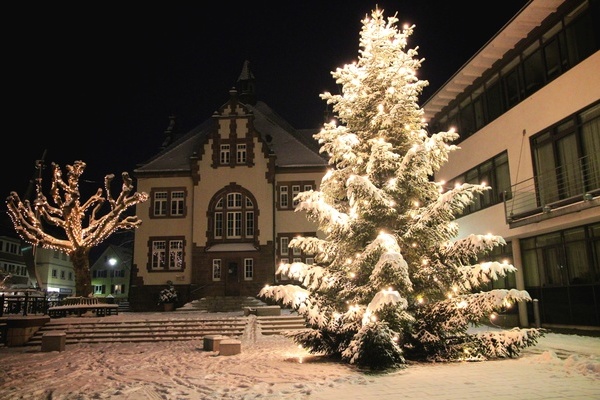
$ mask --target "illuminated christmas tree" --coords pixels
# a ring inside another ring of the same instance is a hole
[[[453,131],[430,134],[417,101],[428,81],[418,80],[416,73],[423,61],[416,58],[418,48],[404,51],[415,26],[397,29],[397,16],[385,18],[382,10],[376,9],[361,23],[359,61],[337,69],[332,75],[341,87],[341,94],[324,93],[320,96],[332,106],[338,122],[326,123],[315,137],[329,157],[330,169],[322,180],[319,190],[299,193],[297,211],[305,212],[308,218],[318,224],[321,236],[294,238],[289,245],[314,256],[314,266],[298,262],[280,265],[279,271],[293,278],[298,284],[265,287],[258,295],[291,307],[305,318],[308,328],[288,335],[311,352],[338,357],[345,362],[374,369],[402,367],[407,359],[436,361],[469,359],[474,360],[515,356],[522,348],[535,344],[543,332],[537,329],[517,329],[479,334],[469,330],[472,325],[478,325],[492,313],[515,302],[532,300],[527,292],[514,289],[480,291],[487,283],[517,270],[512,265],[477,261],[495,247],[506,244],[500,236],[474,234],[459,240],[456,216],[479,195],[490,188],[484,184],[463,184],[448,190],[431,178],[457,147],[450,143],[459,136]]]
[[[134,188],[128,172],[121,173],[123,182],[120,195],[115,199],[111,192],[111,184],[114,178],[112,174],[105,176],[104,189],[100,188],[82,205],[79,187],[79,180],[87,165],[81,161],[77,161],[72,165],[66,165],[67,181],[63,180],[61,168],[52,162],[52,179],[49,198],[42,193],[42,177],[36,179],[36,196],[32,203],[26,198],[23,202],[15,191],[7,199],[8,213],[11,218],[17,233],[24,240],[34,246],[57,250],[69,255],[74,267],[76,284],[76,295],[88,297],[92,293],[89,263],[89,251],[101,243],[117,231],[134,229],[142,223],[136,215],[127,215],[128,209],[148,199],[148,194],[133,192]],[[105,211],[104,215],[99,215]]]

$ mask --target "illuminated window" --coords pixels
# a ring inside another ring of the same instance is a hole
[[[220,281],[221,279],[222,270],[221,265],[221,259],[213,259],[212,264],[212,277],[213,281]]]
[[[256,204],[250,193],[242,189],[236,185],[235,190],[228,192],[226,189],[214,197],[209,204],[211,219],[208,225],[212,227],[212,239],[239,241],[254,241],[254,237],[257,227],[258,221]]]
[[[172,271],[180,271],[185,268],[184,261],[184,239],[180,237],[174,238],[157,238],[151,239],[151,259],[149,267],[150,271],[163,271],[167,270]],[[124,277],[123,272],[119,276]]]

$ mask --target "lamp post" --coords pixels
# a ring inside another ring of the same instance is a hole
[[[115,269],[114,268],[117,263],[117,259],[113,257],[109,258],[108,263],[111,267],[109,271],[110,271],[110,292],[109,296],[114,298],[113,293],[114,292],[113,279],[115,273]]]

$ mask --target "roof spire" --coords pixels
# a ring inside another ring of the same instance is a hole
[[[255,82],[255,78],[249,67],[249,61],[245,60],[243,65],[242,70],[237,80],[239,88],[239,98],[241,102],[246,104],[255,105],[256,103]]]

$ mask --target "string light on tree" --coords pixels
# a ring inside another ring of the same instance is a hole
[[[333,71],[332,76],[341,89],[339,94],[325,92],[321,96],[332,108],[338,123],[326,123],[315,137],[321,146],[321,153],[328,155],[330,167],[317,190],[299,193],[297,210],[318,224],[319,236],[298,238],[289,245],[304,251],[309,247],[316,249],[315,264],[301,267],[296,285],[282,285],[263,288],[258,295],[293,307],[306,321],[307,329],[288,335],[311,352],[335,356],[348,363],[378,369],[405,367],[407,358],[417,360],[457,360],[466,357],[493,358],[509,347],[514,355],[521,348],[534,344],[541,333],[539,329],[524,329],[493,339],[468,333],[467,329],[503,307],[503,299],[514,301],[531,301],[528,292],[513,290],[481,291],[493,279],[514,272],[514,266],[495,262],[486,267],[477,262],[467,263],[505,243],[500,236],[474,234],[457,239],[458,225],[453,219],[489,188],[484,184],[457,183],[454,188],[444,191],[444,182],[434,182],[431,178],[459,147],[450,144],[459,137],[454,129],[430,134],[417,98],[428,83],[416,77],[422,62],[416,48],[406,49],[415,26],[406,25],[399,32],[397,15],[385,18],[382,10],[376,8],[361,24],[358,60]],[[361,258],[349,259],[348,254],[362,254]]]
[[[76,295],[86,297],[92,295],[91,278],[89,263],[89,252],[117,231],[131,230],[137,228],[142,222],[136,215],[127,215],[127,210],[148,199],[148,194],[135,192],[132,180],[127,172],[123,172],[121,191],[115,198],[110,188],[114,179],[114,174],[105,175],[104,188],[98,188],[95,194],[82,203],[79,187],[79,181],[87,165],[82,161],[76,161],[71,165],[66,165],[67,181],[63,179],[61,168],[56,163],[51,163],[52,170],[50,196],[46,197],[42,192],[42,177],[36,178],[36,197],[33,202],[33,208],[29,199],[22,200],[16,192],[12,191],[6,201],[8,212],[16,232],[21,238],[32,245],[59,251],[69,255],[74,268],[76,287]]]

